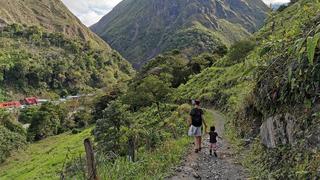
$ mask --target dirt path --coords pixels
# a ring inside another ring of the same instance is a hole
[[[204,139],[203,145],[203,149],[199,154],[194,153],[193,145],[189,151],[190,151],[188,155],[181,166],[175,168],[175,172],[173,176],[166,179],[171,180],[180,180],[208,179],[213,180],[217,179],[222,180],[230,180],[247,179],[247,174],[243,167],[236,162],[234,155],[230,147],[228,142],[224,139],[224,130],[225,118],[221,114],[214,110],[210,110],[214,118],[214,123],[216,127],[218,134],[222,136],[223,140],[218,140],[218,144],[219,148],[218,153],[218,158],[209,155],[209,150],[208,148],[209,144],[209,140],[207,135]]]

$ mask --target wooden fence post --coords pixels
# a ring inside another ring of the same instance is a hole
[[[96,166],[94,157],[94,153],[92,144],[90,140],[85,138],[84,143],[86,154],[87,166],[88,170],[87,175],[88,175],[87,179],[90,180],[99,180],[98,176],[97,175]]]
[[[130,138],[128,142],[128,150],[129,160],[133,162],[135,161],[135,143],[133,138]]]

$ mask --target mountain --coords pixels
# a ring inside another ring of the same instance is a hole
[[[205,52],[214,52],[219,50],[224,45],[228,46],[235,42],[248,37],[254,32],[259,29],[264,22],[269,10],[267,6],[260,0],[241,0],[237,1],[231,0],[178,0],[174,1],[170,0],[125,0],[120,3],[97,23],[90,28],[101,37],[133,64],[137,69],[157,55],[173,49],[178,49],[190,56],[196,55]]]
[[[0,98],[13,96],[20,92],[22,94],[52,96],[51,92],[58,95],[75,94],[90,91],[96,88],[110,87],[119,81],[127,79],[132,75],[133,71],[129,63],[124,59],[106,43],[81,23],[64,5],[60,0],[0,0],[0,81],[1,87],[0,94]]]
[[[86,41],[90,41],[95,47],[102,46],[103,48],[107,47],[105,43],[93,33],[74,16],[60,0],[0,0],[0,22],[10,24],[14,23],[25,24],[29,26],[38,26],[43,28],[50,32],[57,32],[62,33],[68,37],[73,38],[80,38]]]
[[[273,3],[275,4],[271,4],[271,8],[275,10],[276,10],[282,5],[284,5],[284,3]]]
[[[241,48],[232,49],[225,57],[211,67],[192,77],[186,84],[179,87],[175,94],[177,101],[185,102],[192,98],[199,99],[203,102],[228,113],[230,120],[227,124],[230,137],[247,150],[244,163],[251,172],[252,177],[259,179],[318,179],[320,175],[319,171],[320,163],[320,133],[319,120],[320,104],[319,93],[320,39],[320,2],[316,0],[301,0],[291,3],[281,11],[277,11],[269,18],[264,26],[251,40],[256,44],[254,48],[248,51]]]

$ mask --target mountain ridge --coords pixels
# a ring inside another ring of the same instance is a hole
[[[242,39],[248,37],[262,25],[269,9],[261,0],[257,1],[249,0],[236,2],[231,0],[222,1],[214,0],[204,0],[200,1],[192,0],[184,1],[180,0],[176,1],[151,1],[141,0],[137,1],[125,0],[120,3],[97,23],[90,27],[92,30],[119,52],[137,68],[141,67],[143,64],[157,55],[173,49],[183,50],[185,54],[191,56],[199,54],[203,52],[213,52],[217,51],[217,47],[225,45],[229,46],[233,43]]]
[[[61,33],[65,35],[70,38],[80,38],[86,41],[90,41],[95,48],[107,48],[111,50],[110,46],[99,38],[96,34],[92,33],[89,28],[82,24],[80,20],[76,16],[71,13],[67,7],[63,4],[61,0],[43,1],[23,0],[25,1],[13,0],[0,0],[0,22],[7,24],[19,23],[20,24],[27,24],[30,26],[39,26],[49,31],[50,32]]]
[[[133,70],[130,64],[117,52],[80,22],[68,9],[60,0],[43,0],[39,1],[29,0],[2,0],[0,3],[0,41],[2,45],[0,47],[0,70],[0,83],[2,86],[0,97],[5,96],[10,96],[22,93],[22,96],[30,94],[32,95],[51,96],[49,92],[54,92],[54,94],[61,96],[68,94],[76,94],[91,91],[97,88],[101,88],[110,87],[119,81],[127,79],[133,74]],[[10,95],[3,95],[4,92],[14,92]]]

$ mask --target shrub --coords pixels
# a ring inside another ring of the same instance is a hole
[[[36,106],[32,106],[34,107],[30,107],[26,109],[21,110],[21,112],[19,116],[18,121],[24,124],[31,124],[32,120],[32,118],[37,111],[38,111],[38,107]]]
[[[231,46],[231,47],[228,54],[227,55],[228,58],[226,58],[226,65],[233,65],[242,62],[247,55],[253,50],[256,45],[253,41],[247,40],[242,40],[244,41],[240,41]]]
[[[22,148],[26,145],[26,138],[25,136],[18,133],[13,132],[4,127],[5,126],[0,125],[0,163],[2,163],[12,152],[13,151]]]
[[[64,131],[65,131],[65,127],[62,127],[62,124],[64,124],[66,120],[66,114],[64,109],[57,105],[55,105],[48,103],[49,104],[45,104],[40,107],[39,111],[36,112],[32,118],[32,121],[30,126],[28,130],[28,140],[31,141],[37,141],[45,138],[49,136],[56,135]]]

